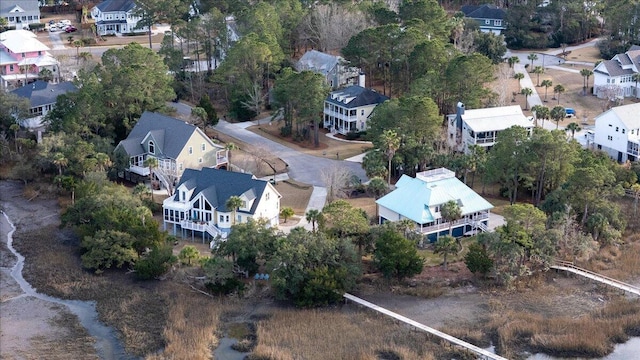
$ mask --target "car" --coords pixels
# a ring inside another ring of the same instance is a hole
[[[54,24],[56,22],[54,20],[50,20],[48,23],[50,26]]]
[[[69,33],[77,31],[77,28],[76,27],[72,25],[69,25],[64,29],[66,33]]]
[[[53,24],[49,26],[49,31],[52,32],[58,31],[60,30],[58,26],[55,24]]]
[[[565,108],[565,117],[572,118],[576,116],[576,112],[575,109],[571,108]]]
[[[70,25],[71,25],[71,21],[69,20],[61,20],[60,19],[59,24]]]

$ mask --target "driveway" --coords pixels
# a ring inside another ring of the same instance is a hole
[[[54,32],[49,32],[49,36],[52,46],[52,50],[64,50],[65,48],[64,44],[62,40],[61,35],[65,35],[67,34],[63,31],[58,31]]]

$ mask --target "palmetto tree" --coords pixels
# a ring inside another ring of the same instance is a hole
[[[434,247],[433,252],[436,254],[443,254],[443,266],[446,271],[447,269],[447,261],[448,255],[452,255],[456,253],[458,249],[456,239],[449,235],[443,236],[438,238],[436,242],[434,243]]]
[[[557,96],[558,106],[560,103],[560,94],[564,92],[566,90],[563,85],[562,85],[559,84],[554,87],[554,93],[558,95]]]
[[[586,95],[586,93],[588,85],[588,80],[591,75],[593,75],[593,71],[592,71],[588,69],[581,69],[580,72],[581,76],[583,76],[583,95]]]
[[[310,209],[306,212],[305,217],[306,221],[311,223],[313,232],[316,232],[316,225],[319,220],[322,216],[322,214],[319,210],[315,209]]]
[[[398,134],[393,130],[385,130],[380,136],[381,143],[387,157],[388,161],[388,184],[391,185],[390,178],[391,180],[391,164],[392,160],[400,146],[400,138]]]
[[[544,102],[547,102],[547,92],[548,88],[553,86],[553,82],[551,80],[547,79],[546,79],[542,81],[541,86],[545,87],[545,93]]]
[[[72,44],[75,48],[76,46],[76,55],[77,65],[79,62],[80,57],[79,54],[79,48],[83,46],[83,42],[80,40],[74,40]]]
[[[538,59],[538,58],[537,54],[533,53],[530,53],[527,57],[527,59],[531,61],[531,68],[533,68],[533,62]]]
[[[533,69],[533,73],[537,75],[537,85],[535,86],[539,87],[540,85],[540,75],[544,73],[544,68],[541,66],[537,66]]]
[[[522,89],[520,93],[525,96],[525,109],[523,110],[528,110],[528,97],[532,95],[533,94],[533,90],[530,88],[526,87]]]
[[[550,110],[549,108],[545,106],[541,106],[541,107],[537,109],[536,116],[537,119],[542,119],[542,122],[541,127],[545,128],[544,127],[544,121],[548,119],[550,119]]]
[[[62,153],[58,152],[54,154],[52,161],[53,164],[57,167],[59,175],[62,175],[62,169],[68,165],[68,159]]]
[[[517,73],[515,73],[513,77],[514,77],[514,79],[518,80],[518,81],[520,85],[520,79],[521,81],[524,77],[524,74],[519,72]]]
[[[457,202],[453,200],[450,200],[442,205],[440,209],[442,218],[449,223],[449,235],[452,236],[452,231],[453,221],[454,221],[462,217],[462,212]]]
[[[640,98],[640,89],[638,88],[638,84],[640,81],[640,72],[637,72],[632,75],[632,81],[636,82],[635,83],[635,92],[636,98]]]
[[[232,171],[231,167],[231,163],[232,151],[234,150],[238,150],[239,148],[232,142],[227,142],[225,146],[225,150],[227,150],[227,169],[228,171]]]
[[[94,56],[89,52],[83,51],[85,52],[80,52],[78,56],[83,62],[85,62],[92,58]]]
[[[573,123],[568,124],[566,128],[567,131],[571,131],[572,138],[575,138],[575,133],[580,131],[581,129],[581,127],[575,122],[571,122]]]
[[[512,69],[515,64],[520,62],[520,60],[518,56],[512,56],[507,60],[510,67]]]
[[[555,106],[552,110],[551,108],[550,114],[551,118],[556,122],[556,129],[560,128],[559,127],[559,122],[564,118],[565,114],[565,108],[561,106]]]
[[[104,171],[112,165],[113,163],[109,156],[105,153],[96,153],[95,156],[97,169],[100,171]]]
[[[226,210],[231,210],[233,215],[232,218],[232,222],[235,226],[236,220],[236,214],[238,209],[243,205],[243,201],[240,197],[236,196],[232,196],[230,197],[229,197],[224,206],[228,209]]]
[[[144,162],[143,164],[144,166],[149,168],[150,172],[150,176],[149,176],[152,183],[151,195],[152,201],[153,202],[154,201],[153,190],[154,173],[154,169],[158,167],[158,162],[157,158],[153,157],[147,157]]]

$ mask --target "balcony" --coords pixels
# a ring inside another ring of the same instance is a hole
[[[227,237],[227,233],[224,232],[219,229],[211,222],[193,221],[187,220],[180,221],[180,226],[184,229],[203,232],[208,232],[211,236],[215,237],[219,236],[224,239]]]
[[[357,114],[355,115],[351,115],[341,114],[338,112],[325,109],[323,114],[331,116],[337,119],[341,119],[347,121],[356,121],[358,118]]]
[[[471,218],[465,218],[454,221],[451,223],[443,223],[425,227],[419,228],[418,226],[418,231],[424,234],[426,234],[448,230],[451,224],[451,228],[455,228],[468,225],[477,228],[484,229],[485,227],[481,225],[481,222],[489,218],[489,213],[483,213]]]
[[[142,176],[146,176],[150,175],[150,171],[149,167],[143,167],[134,165],[130,165],[129,170],[130,171],[137,174]]]

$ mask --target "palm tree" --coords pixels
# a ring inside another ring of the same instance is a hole
[[[513,69],[514,64],[519,63],[520,61],[518,56],[510,56],[512,57],[508,58],[508,63],[511,69],[512,67]]]
[[[456,201],[450,200],[442,205],[440,210],[442,218],[449,223],[449,235],[452,236],[452,231],[453,221],[459,219],[462,215],[461,209]]]
[[[53,73],[50,69],[46,68],[42,68],[39,73],[39,78],[43,80],[44,81],[49,82],[53,80]]]
[[[564,118],[565,114],[565,108],[561,106],[555,106],[552,110],[551,108],[550,114],[551,118],[557,123],[556,129],[560,128],[559,127],[559,122]]]
[[[586,90],[588,86],[588,79],[592,74],[593,76],[593,71],[592,71],[588,69],[581,69],[580,72],[581,76],[583,76],[583,96],[586,95]]]
[[[640,184],[636,183],[631,186],[631,189],[634,196],[634,215],[637,215],[638,199],[639,201],[640,195]]]
[[[79,62],[79,48],[83,46],[83,42],[79,40],[74,40],[72,44],[76,49],[77,57],[76,55],[77,63],[78,64]]]
[[[377,201],[377,199],[378,199],[387,192],[388,188],[387,183],[385,183],[383,179],[379,177],[374,177],[372,178],[371,178],[368,185],[367,186],[367,191],[371,193]]]
[[[565,92],[566,89],[561,85],[559,84],[554,87],[554,93],[558,94],[557,95],[557,96],[558,106],[560,102],[560,94],[564,92]]]
[[[225,204],[226,209],[228,210],[232,210],[232,214],[233,214],[232,218],[234,226],[236,222],[236,213],[238,209],[242,206],[244,202],[243,201],[240,197],[236,196],[232,196],[230,197],[229,197]]]
[[[149,168],[150,172],[149,179],[150,177],[151,183],[151,196],[152,202],[154,201],[153,190],[154,175],[154,171],[153,171],[158,165],[158,160],[154,157],[150,157],[150,156],[145,159],[145,160],[143,164],[144,166]]]
[[[391,178],[391,163],[394,156],[396,152],[400,146],[400,138],[397,133],[393,130],[386,130],[381,134],[380,138],[382,145],[388,160],[388,181],[389,187],[391,184],[390,180]]]
[[[306,213],[305,215],[306,221],[311,223],[312,224],[312,228],[314,233],[316,232],[316,224],[321,217],[322,217],[322,213],[319,210],[315,209],[309,209]]]
[[[535,114],[536,122],[537,124],[537,119],[541,119],[543,120],[541,125],[544,129],[544,121],[545,119],[549,119],[550,115],[550,111],[548,107],[540,105],[537,105],[533,107],[536,108],[531,110],[535,111]]]
[[[140,183],[133,188],[133,194],[139,196],[141,200],[143,200],[145,196],[151,193],[150,189],[144,184]]]
[[[530,53],[527,57],[527,59],[531,60],[531,66],[533,69],[533,62],[538,59],[538,58],[537,54],[533,53]]]
[[[514,79],[518,80],[518,81],[520,85],[520,79],[521,81],[524,77],[524,74],[519,72],[517,73],[515,73],[513,77],[514,77]]]
[[[635,92],[636,98],[640,98],[640,89],[638,88],[638,84],[640,81],[640,72],[637,72],[632,75],[632,81],[636,82],[635,83]]]
[[[79,54],[79,58],[84,62],[85,62],[92,58],[93,56],[90,52],[86,52],[80,52]]]
[[[542,81],[541,86],[545,87],[545,93],[544,102],[547,102],[547,92],[548,88],[553,86],[552,80],[546,79]]]
[[[284,218],[284,222],[286,223],[288,219],[289,218],[293,216],[295,214],[293,209],[290,207],[282,207],[280,211],[280,216]]]
[[[573,123],[568,124],[566,128],[566,130],[571,131],[572,137],[573,138],[575,139],[575,133],[580,131],[581,129],[581,127],[575,122],[571,122]]]
[[[67,37],[67,41],[68,41],[70,45],[72,45],[74,40],[74,36],[71,35]]]
[[[452,255],[456,253],[457,249],[457,244],[456,239],[449,235],[444,235],[446,236],[439,237],[435,243],[434,242],[434,247],[433,252],[436,254],[443,254],[443,262],[444,270],[447,270],[447,259],[448,255]]]
[[[66,167],[68,164],[68,160],[62,153],[58,152],[54,154],[52,162],[58,169],[59,175],[62,175],[62,168]]]
[[[527,100],[529,95],[530,97],[533,93],[533,90],[530,88],[526,87],[522,89],[520,93],[525,96],[525,109],[523,110],[528,110],[528,102]]]
[[[231,166],[232,166],[231,163],[232,151],[234,150],[238,150],[239,148],[233,142],[229,142],[225,144],[225,149],[227,152],[227,169],[228,171],[232,171]]]
[[[99,171],[104,171],[113,164],[113,163],[108,155],[104,153],[97,153],[95,154],[96,164]]]
[[[544,68],[541,66],[537,66],[533,69],[533,73],[537,75],[537,85],[535,86],[539,87],[540,85],[540,75],[544,73]]]

